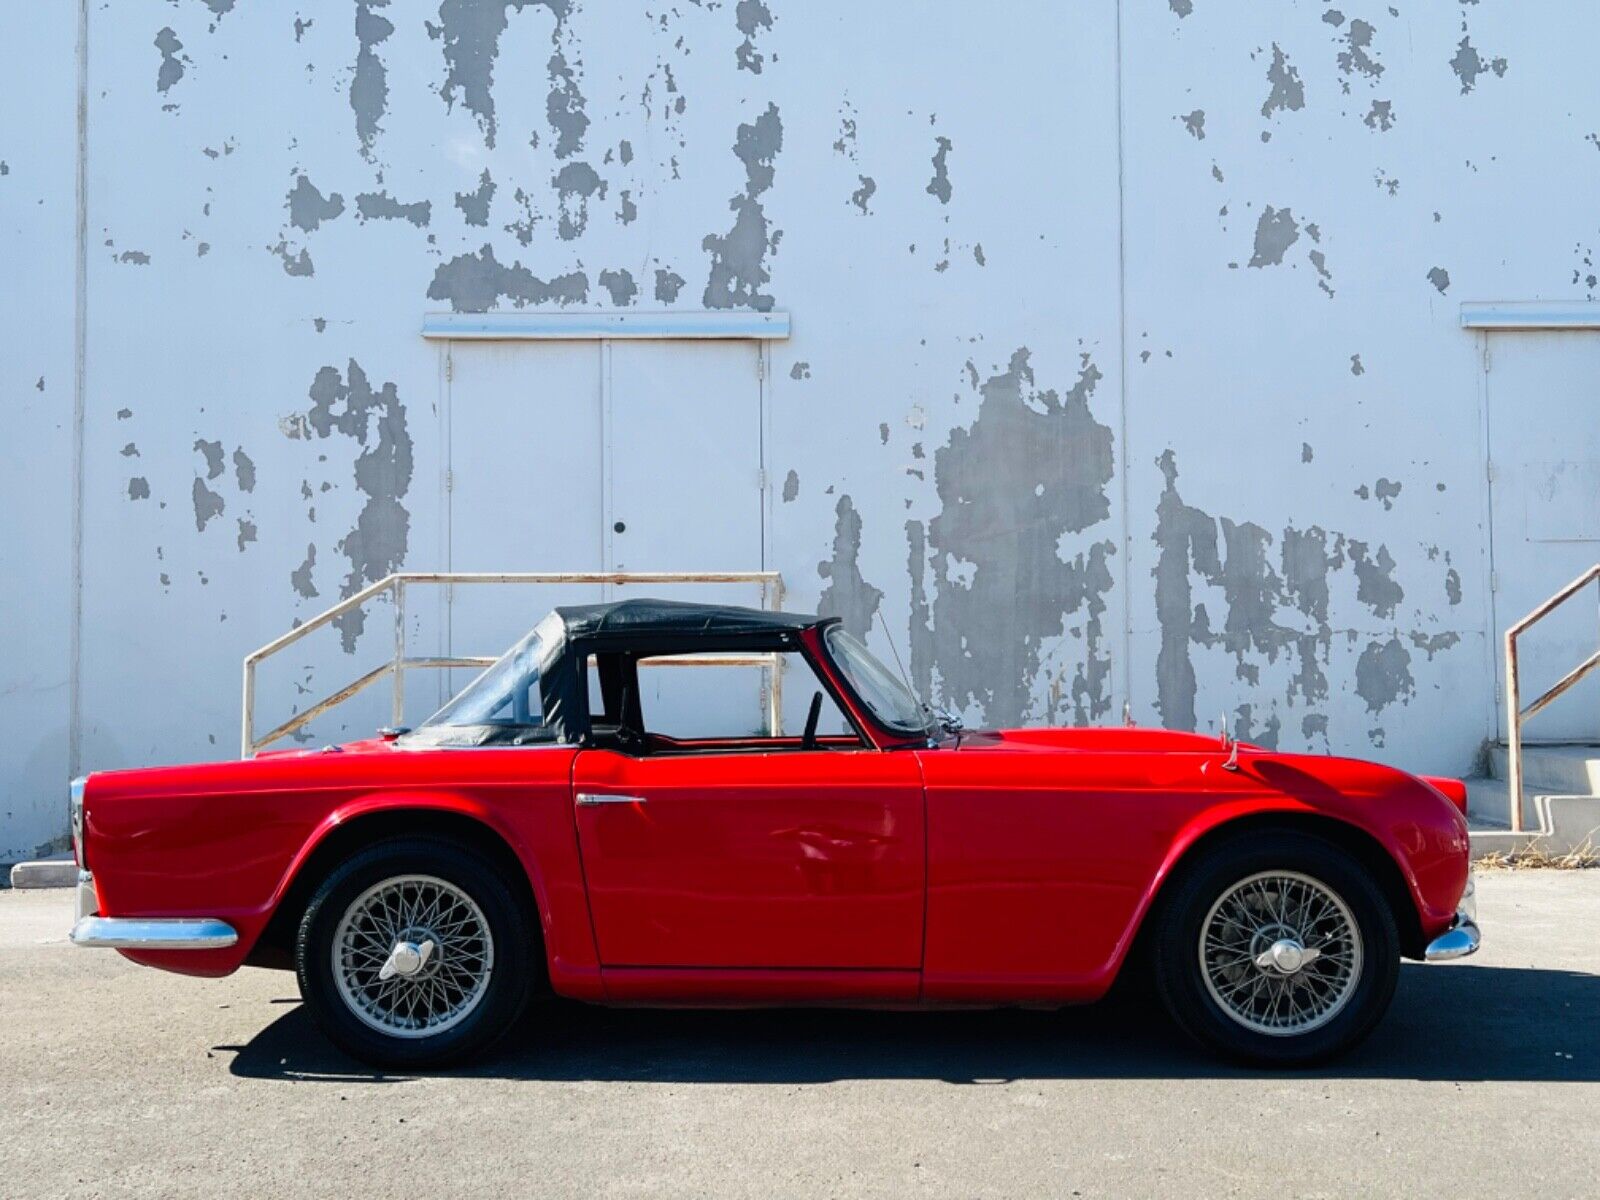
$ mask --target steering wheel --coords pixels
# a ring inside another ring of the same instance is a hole
[[[801,741],[801,750],[815,750],[817,746],[817,733],[823,702],[823,695],[819,692],[814,694],[809,709]]]

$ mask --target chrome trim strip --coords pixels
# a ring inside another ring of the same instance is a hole
[[[126,948],[150,950],[201,950],[231,947],[238,941],[237,933],[232,926],[220,920],[209,918],[160,919],[152,918],[111,918],[91,915],[78,919],[71,932],[71,941],[78,946],[104,948]]]
[[[1481,943],[1481,933],[1475,921],[1464,912],[1458,911],[1452,926],[1428,945],[1424,953],[1424,959],[1429,962],[1449,961],[1469,956],[1477,952]]]
[[[576,794],[576,803],[580,806],[591,806],[619,804],[641,805],[647,802],[646,798],[641,796],[620,794],[601,794],[581,792]]]

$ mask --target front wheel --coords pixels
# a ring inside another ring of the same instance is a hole
[[[358,1058],[378,1065],[411,1068],[441,1066],[481,1052],[513,1026],[524,1008],[530,992],[532,935],[528,915],[500,871],[456,842],[409,837],[375,844],[338,867],[315,893],[303,917],[296,943],[296,966],[301,995],[321,1027],[340,1048]]]
[[[1280,833],[1228,841],[1209,852],[1177,881],[1158,914],[1153,947],[1156,988],[1177,1023],[1199,1041],[1230,1056],[1270,1065],[1299,1066],[1344,1052],[1366,1036],[1388,1008],[1398,978],[1399,940],[1394,917],[1380,889],[1356,859],[1321,839],[1298,834]]]

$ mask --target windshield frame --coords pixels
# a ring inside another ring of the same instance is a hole
[[[844,628],[842,624],[834,622],[821,629],[818,642],[832,669],[866,717],[882,730],[897,738],[907,738],[926,743],[937,737],[938,721],[909,686],[866,646],[865,642]],[[856,676],[861,664],[880,677],[881,681],[908,700],[917,718],[914,723],[903,723],[890,714],[881,711]],[[836,642],[838,638],[848,639],[842,651]],[[861,662],[851,659],[854,654]]]
[[[424,721],[396,741],[409,748],[466,748],[546,746],[561,741],[546,720],[543,688],[549,632],[543,620]],[[514,694],[531,687],[537,692],[540,704],[537,714],[530,709],[526,721],[489,719],[490,715],[510,699],[515,709]]]

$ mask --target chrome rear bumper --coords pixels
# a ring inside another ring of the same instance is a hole
[[[214,918],[114,918],[98,916],[92,874],[80,870],[76,894],[76,918],[70,937],[75,946],[159,950],[203,950],[231,947],[237,942],[237,933],[231,925]]]
[[[1481,940],[1480,931],[1475,921],[1459,911],[1450,929],[1429,943],[1424,952],[1424,959],[1430,962],[1447,961],[1472,955],[1479,949]]]
[[[1470,956],[1479,949],[1481,940],[1480,930],[1476,922],[1476,909],[1475,880],[1470,873],[1454,919],[1449,929],[1429,943],[1424,952],[1424,959],[1429,962],[1446,961]]]

